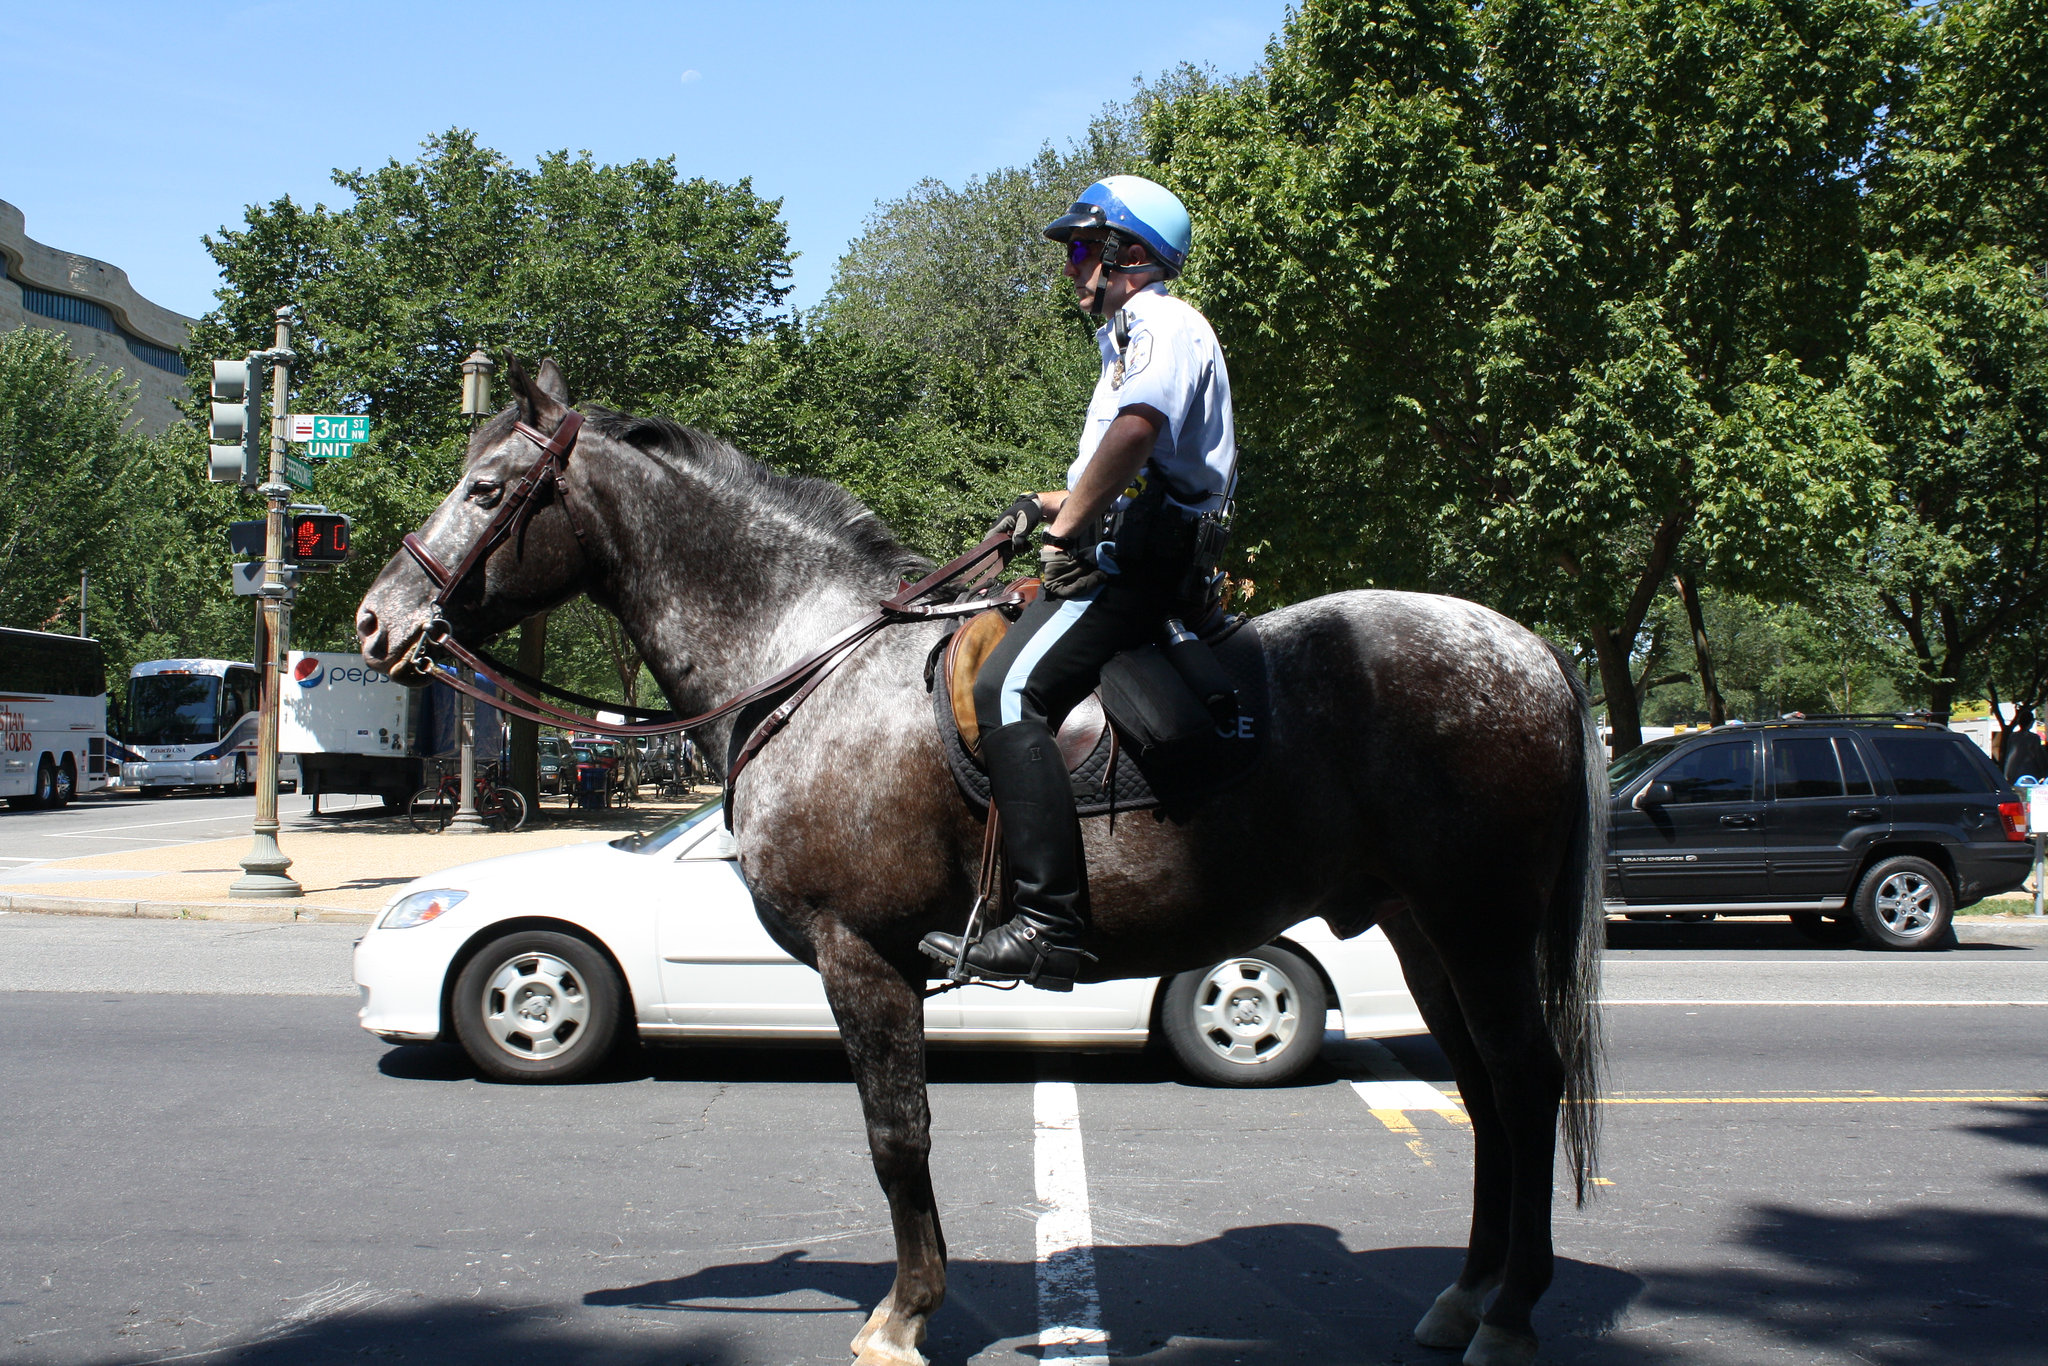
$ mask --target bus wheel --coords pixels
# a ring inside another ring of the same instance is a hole
[[[38,765],[33,795],[34,805],[41,809],[54,809],[58,804],[56,793],[57,789],[56,770],[47,757]]]
[[[238,757],[235,762],[232,783],[228,790],[231,795],[239,797],[250,795],[253,791],[253,785],[248,775],[246,759]]]
[[[77,794],[77,784],[76,771],[71,759],[67,756],[60,765],[57,771],[54,804],[58,807],[67,806]]]

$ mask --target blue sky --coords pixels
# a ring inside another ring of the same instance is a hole
[[[682,172],[732,181],[750,175],[758,193],[781,198],[797,251],[794,303],[814,304],[827,289],[836,260],[878,200],[896,197],[926,175],[949,181],[1027,160],[1045,140],[1065,143],[1103,104],[1129,96],[1132,80],[1190,60],[1232,75],[1253,67],[1286,15],[1280,0],[1178,0],[1174,5],[841,3],[473,4],[48,4],[11,7],[0,62],[0,197],[23,209],[31,238],[122,266],[145,297],[189,315],[210,308],[216,279],[199,235],[242,220],[243,205],[279,197],[339,204],[330,171],[411,159],[424,137],[459,124],[520,164],[549,149],[591,150],[603,162],[674,155]]]

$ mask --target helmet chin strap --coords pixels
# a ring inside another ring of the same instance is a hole
[[[1099,276],[1088,311],[1094,317],[1105,317],[1107,286],[1112,274],[1137,274],[1162,270],[1158,264],[1149,260],[1139,264],[1126,266],[1120,263],[1128,239],[1120,232],[1112,228],[1105,237]]]

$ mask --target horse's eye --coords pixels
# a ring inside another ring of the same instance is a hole
[[[502,485],[494,481],[486,480],[479,480],[472,483],[468,496],[480,506],[487,509],[495,507],[502,498],[503,490]]]

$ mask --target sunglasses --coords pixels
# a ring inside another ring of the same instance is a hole
[[[1077,267],[1085,263],[1089,256],[1105,244],[1099,240],[1089,240],[1073,239],[1068,242],[1068,259],[1070,265]]]

